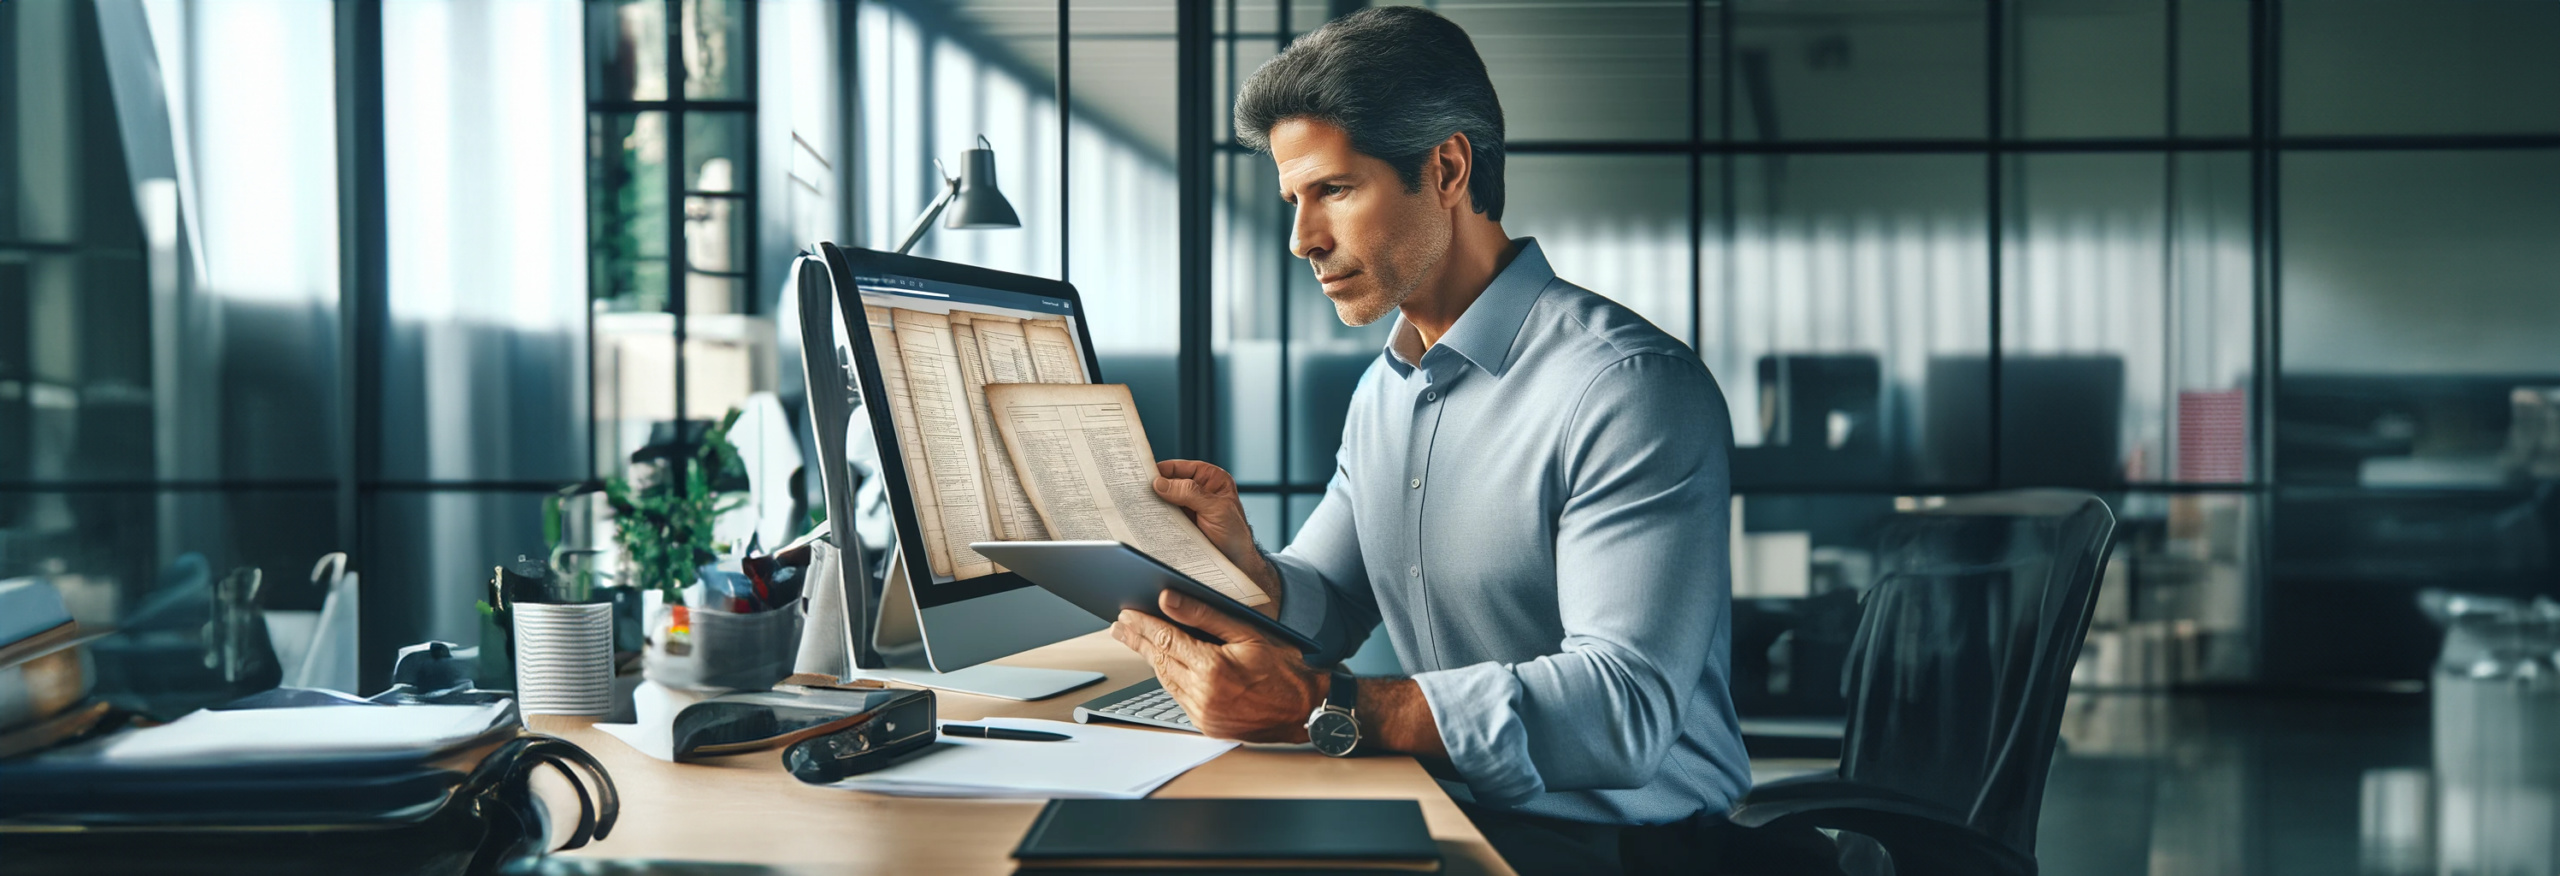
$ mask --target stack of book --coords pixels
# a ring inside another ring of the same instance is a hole
[[[110,712],[109,704],[90,696],[94,681],[84,644],[95,636],[83,633],[54,586],[40,578],[23,578],[0,582],[0,758],[17,756],[84,735],[97,726]]]

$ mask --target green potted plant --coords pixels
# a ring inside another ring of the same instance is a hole
[[[720,514],[743,505],[747,499],[734,494],[724,499],[716,487],[744,480],[745,473],[736,449],[726,436],[740,414],[734,408],[690,447],[680,445],[662,455],[655,465],[633,472],[640,483],[619,476],[606,481],[607,502],[614,514],[617,544],[625,554],[624,577],[630,587],[662,593],[668,605],[681,604],[681,590],[693,581],[700,566],[718,559],[718,547],[713,540],[713,523]]]

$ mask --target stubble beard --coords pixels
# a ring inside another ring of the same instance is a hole
[[[1404,230],[1391,237],[1379,251],[1382,257],[1365,269],[1366,277],[1376,285],[1379,294],[1348,299],[1332,298],[1340,319],[1349,327],[1367,326],[1398,310],[1419,287],[1424,278],[1445,258],[1450,246],[1450,235],[1444,221],[1440,223],[1425,222],[1402,226]]]

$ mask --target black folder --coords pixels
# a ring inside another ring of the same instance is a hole
[[[1440,852],[1429,832],[1418,803],[1411,800],[1235,799],[1052,800],[1036,820],[1013,855],[1024,871],[1118,869],[1285,869],[1308,868],[1432,872],[1440,869]]]

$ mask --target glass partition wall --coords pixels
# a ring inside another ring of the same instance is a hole
[[[1237,83],[1293,38],[1360,4],[1309,0],[593,0],[575,5],[229,0],[140,4],[0,4],[0,488],[0,576],[53,575],[112,605],[187,552],[289,578],[323,550],[350,549],[367,578],[368,677],[380,680],[394,644],[473,635],[470,606],[489,565],[541,549],[540,495],[621,469],[632,452],[765,390],[797,417],[796,333],[776,301],[791,255],[815,239],[888,247],[934,193],[933,165],[987,136],[1022,229],[929,232],[920,254],[1075,281],[1088,300],[1106,379],[1132,383],[1159,456],[1204,456],[1238,473],[1261,539],[1281,546],[1329,478],[1347,396],[1386,327],[1345,328],[1294,257],[1268,159],[1234,146],[1226,119]],[[1561,276],[1617,299],[1695,347],[1721,382],[1735,427],[1737,686],[1754,714],[1820,712],[1854,594],[1873,577],[1876,527],[1911,496],[2047,485],[2099,491],[2124,519],[2081,680],[2095,686],[2415,678],[2434,641],[2412,600],[2426,586],[2524,596],[2552,591],[2560,452],[2533,427],[2560,418],[2560,262],[2560,55],[2560,8],[2537,0],[1796,0],[1432,1],[1473,35],[1507,108],[1511,231],[1540,238]],[[124,77],[147,58],[164,79]]]
[[[2054,486],[2098,491],[2123,519],[2080,681],[2099,686],[2414,678],[2433,652],[2413,597],[2425,585],[2517,594],[2546,589],[2560,564],[2530,532],[2559,516],[2548,487],[2504,461],[2512,405],[2560,372],[2560,294],[2543,253],[2560,205],[2547,191],[2560,149],[2560,70],[2523,42],[2560,33],[2548,4],[2275,3],[2238,0],[1765,1],[1581,3],[1421,2],[1468,28],[1504,102],[1510,143],[1508,231],[1539,238],[1561,276],[1618,300],[1694,346],[1720,381],[1735,427],[1737,682],[1746,713],[1826,712],[1856,591],[1871,580],[1878,524],[1917,494]],[[1212,270],[1215,453],[1246,483],[1260,534],[1275,547],[1321,496],[1352,381],[1378,351],[1384,327],[1344,328],[1288,252],[1289,213],[1275,198],[1269,162],[1233,144],[1225,116],[1236,82],[1339,4],[1215,1],[1213,127],[1218,214]],[[2420,572],[2406,556],[2467,557]],[[2291,392],[2359,399],[2353,411]]]

